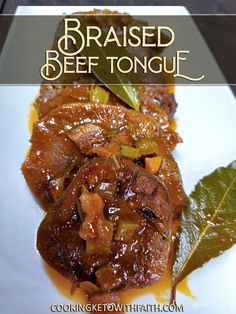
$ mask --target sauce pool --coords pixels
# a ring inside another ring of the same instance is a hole
[[[135,299],[144,295],[149,294],[153,295],[157,303],[168,304],[170,299],[171,277],[171,273],[169,269],[161,280],[160,279],[156,284],[144,288],[136,289],[130,289],[121,293],[120,295],[122,304],[129,304]],[[56,271],[43,261],[44,268],[48,275],[51,280],[59,292],[67,298],[74,302],[82,304],[86,304],[86,296],[80,288],[77,288],[73,294],[71,282]],[[195,299],[194,295],[192,293],[188,284],[188,276],[182,282],[178,284],[177,288],[177,292],[178,291],[188,297]]]
[[[129,304],[135,299],[144,295],[149,294],[153,295],[157,303],[168,304],[170,300],[171,280],[171,268],[174,250],[174,240],[172,240],[170,248],[169,262],[166,273],[156,284],[144,288],[136,289],[130,289],[126,291],[121,292],[120,294],[121,304]],[[70,281],[64,277],[44,262],[43,263],[44,267],[48,275],[54,284],[58,291],[64,295],[67,298],[75,302],[82,304],[86,304],[86,296],[80,288],[76,288],[74,293],[70,293],[73,289]],[[195,297],[192,293],[190,288],[188,284],[188,276],[182,282],[177,285],[177,291],[181,293],[190,298],[195,299]],[[175,235],[179,225],[179,221],[176,219],[173,224],[172,234]]]

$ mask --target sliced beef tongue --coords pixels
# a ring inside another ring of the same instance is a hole
[[[159,122],[164,123],[162,124],[169,122],[164,120],[166,116],[170,121],[172,119],[175,113],[177,107],[177,103],[176,102],[173,94],[168,91],[168,87],[164,86],[156,85],[144,85],[140,87],[141,109],[141,111],[146,114],[150,114],[156,118]]]
[[[77,284],[88,281],[96,285],[95,293],[108,292],[130,287],[139,287],[149,285],[162,276],[166,269],[169,247],[169,239],[173,213],[166,188],[155,176],[149,173],[144,169],[125,159],[116,160],[110,159],[95,158],[80,169],[70,185],[53,207],[53,210],[47,213],[39,228],[37,238],[37,247],[44,260],[63,275]]]
[[[90,100],[90,96],[92,85],[87,85],[82,82],[81,84],[76,84],[72,86],[68,86],[57,88],[51,85],[42,85],[39,96],[36,100],[36,105],[40,118],[42,118],[53,110],[61,105],[75,102],[76,101],[84,103],[88,103]],[[150,114],[154,116],[157,120],[164,123],[169,123],[164,119],[171,120],[175,113],[177,106],[174,96],[170,91],[169,93],[168,87],[159,85],[141,85],[139,89],[141,103],[140,110],[145,114]],[[125,103],[111,92],[108,101],[107,105],[118,105],[122,106],[127,107]]]
[[[145,138],[155,138],[161,153],[172,149],[180,139],[174,133],[173,141],[170,140],[170,136],[161,129],[156,121],[152,116],[143,114],[121,106],[116,106],[97,104],[71,103],[59,106],[53,110],[42,119],[35,123],[31,140],[32,144],[29,154],[22,166],[22,170],[26,180],[32,191],[46,211],[51,207],[54,201],[50,193],[50,181],[66,175],[75,167],[79,167],[85,162],[86,158],[82,153],[85,153],[92,145],[96,147],[105,143],[107,139],[105,135],[114,132],[120,132],[126,128],[134,140]]]

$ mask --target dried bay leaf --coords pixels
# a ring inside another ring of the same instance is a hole
[[[91,57],[95,56],[99,58],[98,66],[93,66],[92,70],[94,74],[98,79],[101,82],[112,92],[132,108],[139,111],[140,100],[139,93],[139,85],[138,87],[139,80],[138,75],[132,71],[128,73],[121,73],[114,65],[113,74],[111,71],[111,62],[108,57],[113,57],[120,58],[125,56],[131,58],[132,58],[127,49],[122,47],[118,47],[115,43],[111,42],[105,47],[101,47],[97,45],[93,40],[89,47],[84,47],[80,54],[85,57]],[[81,32],[85,34],[86,24],[85,26],[85,22],[80,28]],[[103,41],[106,35],[104,31],[102,31],[101,41]],[[129,61],[124,61],[128,68],[129,66]]]
[[[227,167],[222,167],[217,169],[211,174],[201,179],[189,197],[189,205],[182,213],[180,221],[180,229],[176,241],[176,245],[175,260],[173,266],[173,288],[190,273],[194,270],[200,267],[214,257],[216,257],[231,247],[236,243],[236,160]]]

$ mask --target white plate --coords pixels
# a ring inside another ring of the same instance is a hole
[[[20,171],[21,164],[29,146],[28,118],[29,106],[38,91],[38,87],[0,86],[0,93],[1,104],[0,109],[0,139],[1,155],[0,172],[1,176],[0,187],[0,195],[1,203],[0,208],[0,294],[1,314],[40,314],[51,313],[50,308],[51,303],[70,303],[62,294],[60,294],[44,270],[41,259],[35,247],[35,236],[37,228],[42,218],[42,213],[31,194]],[[229,87],[196,87],[176,87],[176,99],[179,105],[177,110],[178,130],[185,142],[176,149],[175,155],[180,166],[184,184],[187,194],[191,191],[198,180],[218,167],[226,165],[236,158],[235,126],[236,122],[236,101]],[[189,285],[197,300],[191,299],[178,292],[176,300],[184,305],[184,312],[188,314],[235,313],[236,304],[235,293],[236,269],[236,246],[214,259],[203,267],[193,272],[189,279]],[[187,14],[186,8],[181,7],[115,7],[119,11],[124,11],[134,14]],[[77,7],[19,7],[16,14],[51,14],[70,13],[82,9]],[[138,299],[136,303],[153,303],[153,297],[149,295]],[[82,7],[87,10],[92,8]]]

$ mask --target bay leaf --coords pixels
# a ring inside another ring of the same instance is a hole
[[[200,267],[214,257],[218,256],[231,247],[236,243],[236,160],[227,167],[222,167],[217,169],[211,174],[201,179],[190,196],[188,207],[182,213],[180,221],[180,229],[176,241],[176,246],[175,259],[173,265],[173,288],[188,275],[194,270]]]
[[[114,70],[111,74],[111,63],[107,57],[116,57],[120,58],[125,56],[132,59],[132,57],[127,50],[123,47],[118,47],[114,42],[110,42],[106,47],[101,47],[96,44],[93,40],[88,48],[86,45],[80,53],[82,56],[89,57],[95,56],[99,58],[98,65],[92,67],[92,71],[95,76],[112,92],[132,108],[139,111],[140,102],[139,93],[139,76],[132,71],[128,73],[121,73],[114,65]],[[86,27],[85,23],[80,28],[81,31],[85,36],[86,32]],[[102,30],[101,41],[102,43],[106,35],[107,34]],[[129,61],[124,60],[123,64],[125,65],[125,69],[129,67]]]

